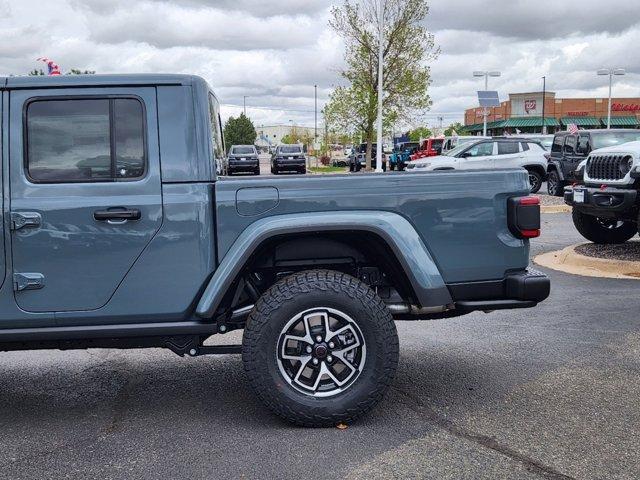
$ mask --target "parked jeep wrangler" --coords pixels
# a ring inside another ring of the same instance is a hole
[[[181,75],[95,75],[80,76],[0,78],[1,160],[0,205],[0,350],[166,347],[181,356],[241,353],[246,374],[258,397],[275,413],[299,425],[326,426],[354,420],[377,404],[393,380],[400,351],[394,320],[447,318],[471,312],[533,307],[549,295],[549,279],[529,269],[529,239],[540,234],[539,199],[530,196],[526,171],[504,169],[407,175],[264,176],[241,179],[216,176],[217,165],[225,159],[218,100],[206,82],[197,77]],[[242,345],[209,345],[204,340],[236,330],[244,330]]]
[[[556,196],[563,196],[565,186],[570,185],[578,180],[575,173],[578,166],[593,150],[633,141],[640,140],[640,134],[638,130],[622,129],[600,130],[582,130],[575,134],[567,132],[560,132],[555,135],[549,156],[547,174],[548,172],[547,187],[549,195]]]
[[[361,170],[366,168],[366,157],[367,143],[363,143],[355,147],[349,158],[349,172],[360,172]],[[377,160],[376,156],[377,148],[377,143],[373,143],[371,147],[371,168],[375,169],[377,165]],[[387,170],[386,154],[383,153],[382,158],[382,166],[383,172]]]
[[[574,223],[577,229],[586,239],[599,244],[614,244],[626,242],[638,233],[638,219],[640,200],[638,193],[640,189],[640,140],[592,151],[588,158],[582,162],[577,170],[576,175],[583,185],[578,185],[565,188],[564,193],[565,202],[572,207]]]

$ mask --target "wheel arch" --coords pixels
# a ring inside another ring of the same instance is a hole
[[[438,268],[428,249],[415,229],[406,219],[395,213],[379,211],[349,212],[325,212],[284,215],[269,217],[256,221],[244,230],[225,255],[205,288],[196,308],[196,314],[202,318],[212,318],[248,266],[253,262],[256,256],[273,242],[290,241],[297,238],[320,237],[327,234],[334,236],[346,232],[353,240],[353,234],[362,234],[364,239],[374,239],[379,245],[383,245],[393,256],[392,263],[405,277],[418,305],[424,307],[446,305],[453,301]]]

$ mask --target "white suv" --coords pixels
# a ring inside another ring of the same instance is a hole
[[[440,156],[429,157],[409,162],[407,172],[418,172],[444,170],[458,170],[508,168],[524,168],[528,171],[532,193],[537,193],[546,177],[547,161],[545,155],[546,151],[538,141],[522,138],[497,138],[495,139],[484,139],[461,145]]]

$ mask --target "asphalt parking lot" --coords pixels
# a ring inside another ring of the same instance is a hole
[[[183,359],[163,350],[117,351],[113,350],[21,352],[1,354],[0,395],[0,478],[283,478],[576,478],[585,479],[638,478],[640,474],[640,333],[638,287],[636,281],[593,279],[547,271],[552,280],[552,296],[536,309],[471,315],[443,321],[400,323],[401,359],[395,383],[383,402],[370,415],[345,430],[333,429],[316,430],[291,427],[266,411],[250,393],[239,356],[226,356]],[[567,214],[544,215],[544,235],[532,243],[534,254],[581,242]],[[237,333],[215,339],[215,343],[238,341]]]

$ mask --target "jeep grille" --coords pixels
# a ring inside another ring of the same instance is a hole
[[[590,157],[587,163],[587,171],[589,178],[601,180],[620,180],[624,178],[628,170],[621,166],[629,160],[629,155],[594,155]]]

